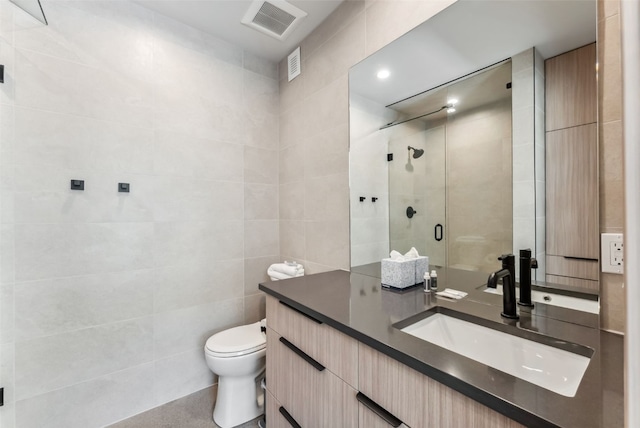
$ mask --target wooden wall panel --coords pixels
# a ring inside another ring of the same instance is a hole
[[[597,92],[596,69],[596,47],[594,43],[583,47],[549,59],[545,61],[546,98],[546,131],[552,131],[597,122]]]
[[[596,124],[590,124],[547,133],[546,150],[546,176],[547,255],[552,255],[592,259],[599,259],[598,191],[598,163],[597,130]],[[550,270],[548,265],[546,270],[550,273],[560,274]]]

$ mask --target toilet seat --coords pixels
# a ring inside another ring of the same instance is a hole
[[[261,350],[266,347],[266,336],[261,330],[261,323],[257,322],[252,324],[235,327],[215,334],[208,339],[205,346],[205,350],[209,355],[220,358],[228,358],[241,356],[253,353]]]

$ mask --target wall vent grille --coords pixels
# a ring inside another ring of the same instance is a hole
[[[241,22],[246,25],[279,40],[285,40],[303,18],[307,16],[307,13],[287,2],[282,0],[255,0],[245,14]]]
[[[291,81],[301,73],[300,50],[300,46],[288,56],[288,81]]]

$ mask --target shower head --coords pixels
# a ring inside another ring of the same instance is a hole
[[[408,146],[408,150],[414,150],[413,157],[414,159],[418,159],[419,158],[424,154],[424,150],[422,149],[417,149],[410,146]]]

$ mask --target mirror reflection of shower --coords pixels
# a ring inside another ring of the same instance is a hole
[[[410,146],[408,146],[408,149],[409,151],[414,150],[413,157],[414,159],[418,159],[419,158],[424,154],[424,150],[422,149],[417,149]]]
[[[405,170],[408,172],[413,172],[414,168],[411,159],[417,159],[421,157],[424,153],[424,149],[417,149],[413,147],[409,146],[408,147],[408,153],[407,162],[405,165]],[[411,156],[411,150],[413,150],[413,156]]]

